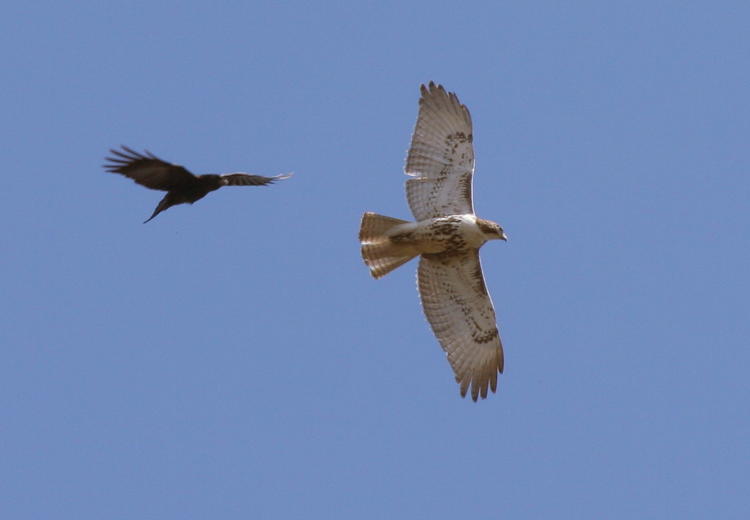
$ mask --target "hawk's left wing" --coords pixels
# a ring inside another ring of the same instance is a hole
[[[472,398],[476,401],[480,393],[482,398],[486,398],[489,386],[494,393],[497,386],[497,374],[503,371],[503,350],[497,327],[494,309],[485,285],[477,250],[472,250],[460,255],[421,255],[418,273],[418,286],[425,314],[432,327],[433,331],[446,353],[460,387],[461,395],[465,396],[470,385]]]
[[[427,88],[422,84],[419,112],[405,166],[405,174],[415,177],[406,181],[407,196],[411,210],[417,221],[449,215],[473,213],[472,196],[472,178],[474,167],[474,154],[471,116],[466,106],[460,103],[455,93],[447,93],[442,86],[431,82]]]

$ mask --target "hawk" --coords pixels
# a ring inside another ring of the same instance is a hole
[[[418,117],[405,164],[407,201],[417,222],[410,222],[369,212],[363,214],[359,236],[362,256],[373,277],[379,278],[419,255],[418,288],[424,312],[453,369],[462,397],[471,389],[472,399],[487,398],[488,388],[496,392],[498,373],[503,373],[504,357],[492,302],[485,284],[479,257],[479,248],[489,240],[507,240],[504,230],[497,223],[475,216],[472,200],[472,179],[474,168],[472,123],[469,111],[453,93],[449,93],[441,86],[430,82],[428,86],[422,85]]]
[[[108,172],[121,174],[148,188],[167,192],[150,217],[144,223],[148,222],[161,212],[175,205],[183,203],[193,203],[223,186],[260,186],[270,184],[278,180],[289,178],[291,174],[268,177],[244,173],[212,174],[195,175],[182,166],[172,164],[162,160],[147,151],[143,155],[123,145],[121,150],[110,149],[112,156],[106,158],[107,163],[103,166]]]

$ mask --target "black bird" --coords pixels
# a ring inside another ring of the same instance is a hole
[[[147,151],[143,155],[123,145],[121,150],[110,149],[112,156],[106,158],[105,169],[109,172],[121,174],[146,187],[157,190],[167,191],[167,193],[157,206],[150,218],[143,223],[152,220],[156,215],[172,206],[183,203],[193,203],[223,186],[260,186],[269,184],[279,180],[289,178],[291,174],[268,177],[244,173],[212,174],[195,175],[182,166],[172,164],[162,160]]]

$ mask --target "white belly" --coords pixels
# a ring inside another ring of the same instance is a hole
[[[389,231],[388,235],[394,243],[413,247],[416,254],[434,254],[449,251],[461,251],[480,248],[488,240],[477,225],[475,216],[470,214],[435,218],[413,223],[408,223],[397,226]]]

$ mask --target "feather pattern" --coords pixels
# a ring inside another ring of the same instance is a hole
[[[418,287],[425,314],[454,371],[456,379],[460,386],[461,395],[465,396],[470,386],[472,398],[476,401],[479,395],[486,399],[489,387],[494,392],[497,386],[497,374],[502,373],[504,361],[502,346],[497,327],[495,314],[491,299],[486,288],[477,248],[460,255],[421,255],[418,271]]]
[[[406,182],[407,199],[416,220],[421,220],[448,215],[473,213],[472,196],[472,179],[474,168],[474,154],[471,116],[466,106],[460,103],[455,93],[447,93],[443,87],[430,82],[429,86],[422,85],[419,112],[405,166],[405,173],[413,177]]]

